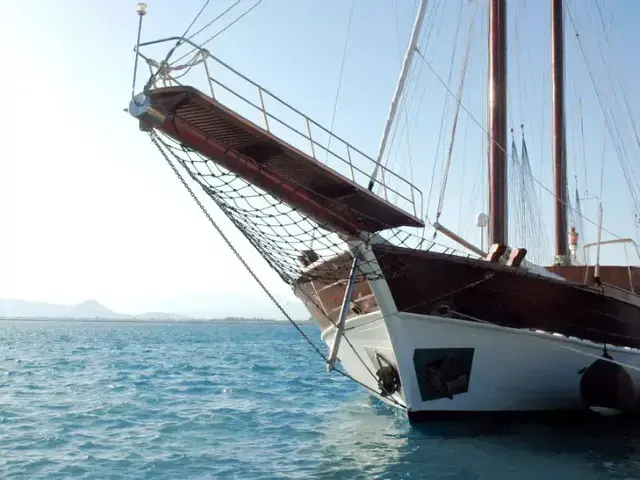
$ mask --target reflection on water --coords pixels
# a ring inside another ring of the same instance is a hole
[[[358,393],[352,395],[353,400],[348,402],[327,417],[322,429],[324,436],[320,443],[326,463],[325,467],[327,475],[342,478],[359,478],[358,475],[366,473],[368,477],[385,474],[386,466],[401,462],[411,440],[407,435],[410,430],[406,418],[402,412],[370,397]]]
[[[640,479],[640,457],[637,453],[640,446],[640,428],[633,425],[608,422],[576,426],[515,422],[489,423],[485,421],[460,422],[442,421],[411,427],[401,412],[372,398],[364,403],[359,395],[356,400],[346,404],[335,416],[327,419],[321,446],[331,460],[327,466],[327,475],[342,478],[437,478],[475,479],[480,478],[502,479],[577,478],[581,480],[606,478],[619,479]]]

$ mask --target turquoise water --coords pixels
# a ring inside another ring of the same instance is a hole
[[[0,478],[73,478],[270,479],[287,478],[474,479],[538,479],[542,478],[617,479],[640,478],[640,433],[586,429],[578,432],[544,426],[526,425],[494,427],[439,423],[420,428],[410,427],[402,414],[370,398],[366,393],[338,375],[330,375],[306,343],[289,326],[230,324],[162,324],[46,322],[4,322],[0,322]],[[319,336],[313,327],[305,327],[317,340]]]

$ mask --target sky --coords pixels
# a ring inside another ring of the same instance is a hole
[[[0,297],[72,304],[93,298],[119,312],[171,311],[184,313],[213,312],[217,315],[279,317],[269,300],[229,251],[125,109],[131,92],[137,18],[134,1],[116,0],[90,3],[70,0],[24,2],[5,0],[0,3],[0,36],[3,46],[2,100],[0,174]],[[341,83],[333,130],[369,154],[374,156],[416,10],[415,0],[355,0],[342,76],[340,72],[352,1],[346,0],[266,0],[207,46],[212,53],[323,124],[330,125],[337,88]],[[510,44],[510,123],[525,124],[534,173],[542,185],[551,187],[549,125],[549,10],[542,0],[510,0]],[[475,118],[461,113],[442,223],[480,243],[474,215],[482,210],[486,159],[484,133],[473,121],[485,122],[484,96],[486,19],[482,8],[477,8],[463,102]],[[427,197],[434,164],[437,172],[433,197],[439,194],[441,165],[450,133],[454,103],[450,99],[442,142],[437,142],[446,93],[435,77],[416,61],[411,82],[415,92],[426,92],[421,103],[416,96],[403,121],[411,125],[407,143],[393,146],[402,158],[409,143],[411,162],[413,179]],[[569,173],[579,173],[579,187],[584,190],[578,118],[577,99],[582,97],[589,193],[599,191],[603,117],[574,32],[567,24],[567,120]],[[592,40],[598,40],[592,8],[576,0],[568,2],[597,75],[616,74],[628,91],[632,115],[639,116],[640,98],[633,80],[640,77],[637,62],[624,61],[639,44],[635,24],[640,8],[634,0],[601,3],[613,20],[612,48],[603,59]],[[447,78],[457,20],[462,11],[460,38],[464,39],[474,7],[470,0],[433,2],[421,50],[442,78]],[[149,0],[142,38],[148,40],[181,34],[201,7],[202,1]],[[634,236],[628,197],[611,140],[606,148],[605,227],[623,236]],[[295,318],[308,316],[287,287],[214,207],[214,215],[248,261]],[[212,0],[196,26],[202,25],[231,5],[233,1]],[[622,128],[628,154],[637,169],[639,150],[627,126]],[[458,42],[451,85],[456,90],[465,43]],[[546,225],[551,229],[551,196],[539,187]],[[619,252],[602,251],[604,261],[624,261]],[[199,40],[223,28],[230,20],[216,23]],[[254,3],[243,0],[231,19]],[[595,202],[587,202],[589,218],[595,219]],[[433,215],[435,202],[432,198],[428,214]]]

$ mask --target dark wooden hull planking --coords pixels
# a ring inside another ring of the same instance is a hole
[[[451,311],[463,314],[460,318],[486,322],[510,328],[537,329],[600,343],[636,348],[640,348],[640,303],[637,296],[617,289],[592,287],[569,281],[558,280],[534,274],[524,269],[508,267],[486,261],[377,244],[373,249],[386,278],[398,310],[423,315],[437,315],[442,311]]]
[[[480,321],[511,328],[541,330],[594,342],[636,348],[640,348],[640,299],[635,295],[617,288],[589,286],[570,280],[564,281],[538,275],[521,268],[512,268],[482,260],[387,245],[375,245],[373,249],[398,310],[423,315],[450,315],[473,321]],[[345,290],[351,257],[345,254],[321,264],[309,273],[322,276],[320,269],[330,269],[336,281],[307,281],[298,285],[296,292],[323,329],[337,321]],[[369,313],[379,308],[368,283],[361,276],[356,286],[354,300],[363,313]],[[603,272],[610,268],[607,279],[615,283],[628,284],[628,275],[624,278],[625,267],[603,267]],[[584,266],[570,272],[577,278],[584,275]],[[349,311],[348,318],[357,316],[357,312]]]

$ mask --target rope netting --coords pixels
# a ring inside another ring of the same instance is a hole
[[[186,168],[188,164],[185,159],[177,154],[177,146],[170,144],[170,140],[167,136],[164,141],[156,132],[150,131],[151,142],[157,147],[173,171],[212,225],[218,232],[223,240],[254,279],[284,316],[323,360],[329,365],[329,359],[315,343],[300,327],[287,312],[281,303],[272,294],[247,263],[239,252],[223,232],[202,203],[188,184],[183,175],[179,172],[178,166],[171,160],[171,156],[188,171],[192,179],[196,179],[207,193],[212,191],[201,182],[197,180],[202,174],[195,174],[193,169]],[[384,394],[384,390],[378,391],[339,368],[335,368],[332,370],[355,382],[376,395],[383,394],[389,401],[401,408],[407,408],[404,404],[391,396]],[[343,338],[360,362],[380,387],[380,381],[363,359],[345,333]],[[182,148],[188,158],[188,149]],[[246,237],[255,245],[254,239]],[[335,324],[332,319],[328,317],[331,322]],[[244,181],[245,186],[250,185]],[[233,222],[235,217],[230,217]],[[229,210],[223,210],[228,214]],[[358,281],[362,281],[361,275]]]
[[[312,280],[327,284],[345,280],[352,260],[347,241],[329,227],[324,225],[307,215],[217,164],[213,161],[161,132],[154,131],[150,134],[157,140],[155,144],[178,163],[239,230],[266,261],[288,285],[292,285]],[[426,240],[401,228],[395,228],[379,233],[379,240],[395,246],[426,250],[432,249],[448,253],[454,253],[453,249]],[[361,260],[359,281],[389,278],[389,271],[384,276],[378,265]],[[401,271],[391,272],[391,276],[402,275]],[[333,262],[322,262],[332,258],[338,258]]]

